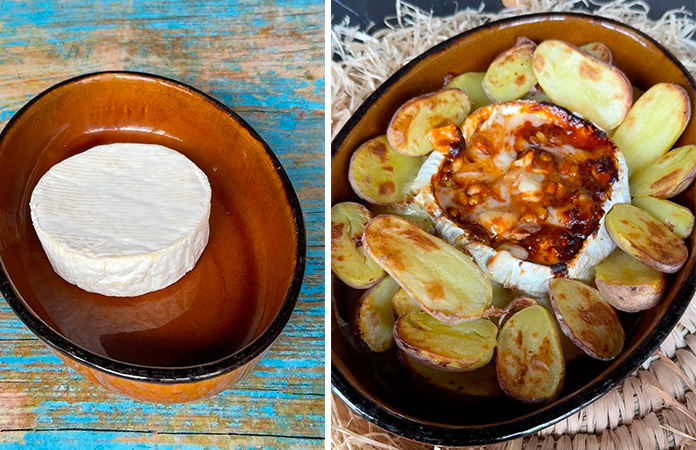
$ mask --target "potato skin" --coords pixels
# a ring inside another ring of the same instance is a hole
[[[492,302],[492,286],[486,274],[472,259],[443,240],[422,230],[405,219],[389,215],[379,215],[368,223],[363,234],[363,246],[371,257],[427,312],[442,322],[458,323],[479,318]]]
[[[682,241],[665,225],[646,212],[634,206],[626,204],[616,204],[607,215],[605,224],[612,239],[623,251],[636,258],[646,265],[664,273],[673,273],[678,271],[686,261],[688,254],[688,250]]]
[[[383,135],[369,140],[359,147],[352,155],[349,167],[348,178],[353,191],[362,199],[372,204],[385,205],[393,204],[404,200],[408,184],[415,178],[424,159],[420,157],[410,157],[399,154],[389,144],[387,138]]]
[[[632,196],[651,196],[666,199],[676,196],[688,188],[696,176],[696,145],[686,145],[686,146],[671,150],[665,154],[653,164],[632,174],[630,180],[630,188]]]
[[[626,285],[610,284],[596,277],[595,282],[599,291],[608,302],[615,308],[622,311],[631,313],[641,311],[652,308],[658,304],[662,296],[663,289],[656,292],[654,286],[646,285]]]
[[[387,130],[387,138],[389,143],[395,151],[406,156],[421,156],[431,152],[433,147],[429,140],[428,133],[431,129],[451,123],[460,125],[469,113],[471,108],[471,101],[466,93],[460,89],[454,88],[442,90],[411,99],[399,108],[392,118]]]
[[[646,211],[666,225],[675,235],[682,239],[686,239],[693,232],[694,224],[694,215],[688,208],[668,200],[647,196],[633,197],[632,204]]]
[[[381,353],[394,347],[393,329],[395,322],[391,307],[391,299],[399,288],[398,284],[387,276],[376,285],[368,290],[361,296],[356,313],[356,332],[365,346],[374,353]]]
[[[537,46],[533,59],[534,72],[538,82],[554,103],[579,113],[586,119],[592,121],[605,130],[616,128],[624,119],[628,113],[632,103],[632,91],[630,83],[624,74],[616,68],[588,54],[567,42],[556,40],[546,40]]]
[[[343,282],[350,287],[357,289],[366,289],[375,285],[385,276],[385,272],[366,253],[362,245],[361,239],[365,225],[372,218],[372,214],[362,205],[352,202],[343,202],[333,206],[331,210],[331,268],[333,273]]]
[[[597,290],[577,280],[558,278],[550,282],[551,296],[551,303],[562,331],[579,347],[588,355],[598,360],[610,360],[619,355],[623,348],[625,337],[624,331],[616,313],[608,303]]]
[[[658,83],[649,89],[634,103],[624,121],[619,125],[612,137],[622,152],[631,175],[644,168],[649,168],[669,150],[683,132],[691,116],[691,106],[688,94],[683,88],[677,85],[668,83]]]
[[[610,50],[607,46],[600,42],[591,42],[580,47],[580,49],[584,51],[590,55],[608,64],[612,64],[612,54]]]
[[[489,98],[497,102],[504,102],[518,99],[524,96],[537,82],[532,65],[532,58],[536,45],[533,41],[520,36],[513,47],[499,54],[489,66],[482,83],[484,91]]]
[[[427,366],[446,371],[461,372],[474,370],[482,367],[489,363],[493,356],[496,344],[497,328],[493,323],[486,319],[479,319],[457,324],[447,324],[440,322],[426,312],[421,311],[410,313],[398,319],[394,327],[394,338],[398,347],[404,352],[417,361]]]
[[[627,312],[635,312],[651,308],[658,303],[666,287],[666,276],[653,268],[647,266],[632,256],[617,248],[611,255],[595,267],[595,283],[602,296],[616,309]]]
[[[545,403],[553,400],[560,394],[565,376],[565,363],[557,331],[547,310],[542,305],[532,305],[514,314],[504,325],[499,332],[496,354],[496,368],[499,385],[505,394],[514,399],[526,403]]]

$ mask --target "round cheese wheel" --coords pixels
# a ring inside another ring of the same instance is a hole
[[[205,174],[184,155],[164,146],[148,144],[117,143],[97,146],[54,165],[40,180],[31,195],[30,208],[33,225],[45,252],[55,272],[65,280],[87,291],[117,297],[137,296],[164,288],[174,283],[194,267],[208,242],[211,201],[211,188]]]

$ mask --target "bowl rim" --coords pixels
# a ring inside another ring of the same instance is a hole
[[[290,285],[278,313],[265,331],[246,346],[223,358],[197,365],[177,367],[159,367],[138,365],[109,358],[95,353],[72,342],[49,326],[27,306],[16,291],[3,262],[0,257],[0,292],[16,315],[35,335],[54,350],[79,363],[107,374],[133,381],[161,384],[174,384],[201,381],[214,378],[242,367],[265,352],[277,338],[286,325],[297,303],[303,281],[306,261],[306,234],[300,202],[289,178],[278,158],[261,136],[242,118],[228,107],[208,94],[183,82],[162,76],[138,71],[118,70],[86,73],[60,82],[39,93],[15,113],[0,133],[0,143],[4,141],[6,135],[19,119],[39,102],[56,94],[59,90],[81,82],[117,77],[129,78],[140,81],[155,81],[203,99],[244,128],[252,138],[261,144],[272,164],[275,172],[279,177],[292,213],[296,241],[294,269]]]
[[[551,404],[524,416],[488,425],[444,425],[415,419],[378,405],[365,396],[348,379],[341,370],[344,366],[332,348],[331,375],[331,390],[354,411],[364,418],[393,433],[410,439],[429,444],[452,446],[484,445],[516,438],[539,431],[577,412],[608,392],[641,366],[646,361],[641,358],[632,358],[620,363],[603,377],[581,387],[576,395],[556,404]],[[575,12],[545,12],[515,16],[487,23],[456,35],[427,50],[399,69],[375,90],[354,112],[332,141],[331,152],[332,159],[356,124],[376,102],[393,84],[426,58],[443,51],[472,34],[503,25],[532,23],[550,20],[561,20],[571,17],[609,25],[613,28],[623,29],[651,43],[675,64],[685,76],[692,89],[696,93],[696,81],[676,57],[657,41],[639,30],[616,20],[597,15]],[[696,290],[696,266],[694,266],[653,333],[634,349],[634,355],[652,355],[676,325],[689,304]]]

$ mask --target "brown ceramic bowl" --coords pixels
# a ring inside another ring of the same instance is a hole
[[[624,350],[613,362],[602,362],[584,357],[569,364],[563,391],[557,401],[541,406],[531,406],[515,402],[503,396],[474,401],[450,395],[440,396],[416,382],[399,364],[395,350],[385,355],[371,356],[357,343],[349,325],[360,293],[348,288],[334,277],[332,281],[332,387],[355,411],[391,432],[416,440],[441,445],[476,445],[509,439],[541,429],[573,413],[613,388],[636,369],[650,356],[676,324],[693,295],[695,286],[693,249],[696,234],[687,239],[689,259],[679,272],[668,277],[668,287],[663,300],[658,306],[642,313],[621,315],[627,337]],[[444,75],[471,71],[484,71],[497,54],[512,46],[518,36],[525,36],[537,42],[552,38],[565,40],[580,45],[593,41],[603,42],[612,49],[615,65],[624,71],[633,84],[644,90],[659,82],[677,83],[688,91],[693,108],[696,103],[694,80],[672,55],[652,39],[626,25],[594,16],[550,13],[524,16],[492,23],[455,37],[431,49],[400,70],[380,87],[355,113],[332,143],[332,172],[331,202],[360,201],[351,190],[347,175],[351,153],[368,139],[384,134],[390,119],[399,106],[411,98],[442,88]],[[677,145],[696,143],[696,114],[692,113],[691,120]],[[676,200],[694,210],[696,185]]]
[[[21,320],[72,368],[106,388],[140,400],[163,402],[186,402],[219,393],[249,372],[284,328],[296,304],[303,277],[305,261],[305,235],[300,205],[288,178],[274,154],[255,131],[230,109],[199,91],[172,80],[140,73],[108,72],[83,76],[60,83],[37,96],[13,117],[0,136],[0,290]],[[136,142],[166,145],[184,154],[207,174],[213,191],[209,242],[195,268],[177,282],[165,289],[137,297],[119,298],[85,292],[60,278],[52,269],[33,228],[29,212],[29,198],[40,177],[57,162],[97,145],[115,142]]]

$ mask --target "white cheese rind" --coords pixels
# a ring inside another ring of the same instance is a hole
[[[54,166],[40,179],[32,194],[30,208],[34,229],[55,272],[65,280],[87,291],[109,296],[124,297],[135,296],[165,288],[178,280],[194,267],[208,242],[211,190],[207,177],[197,166],[182,154],[161,145],[117,143],[95,147],[65,160]]]
[[[516,289],[532,295],[549,294],[549,282],[556,277],[551,267],[519,259],[506,250],[498,251],[485,244],[468,238],[468,233],[456,223],[449,218],[436,200],[432,184],[432,177],[437,174],[445,158],[443,154],[434,150],[425,161],[411,187],[415,195],[415,202],[423,208],[431,217],[439,235],[452,245],[469,253],[492,280],[498,282],[507,288]],[[588,281],[592,278],[594,266],[609,255],[616,248],[605,227],[605,215],[615,203],[630,203],[630,192],[628,182],[628,170],[623,155],[617,150],[615,155],[618,162],[618,176],[612,187],[610,197],[601,205],[604,213],[594,233],[585,240],[583,246],[575,257],[567,263],[566,277]],[[508,114],[517,107],[513,104],[504,105]]]

